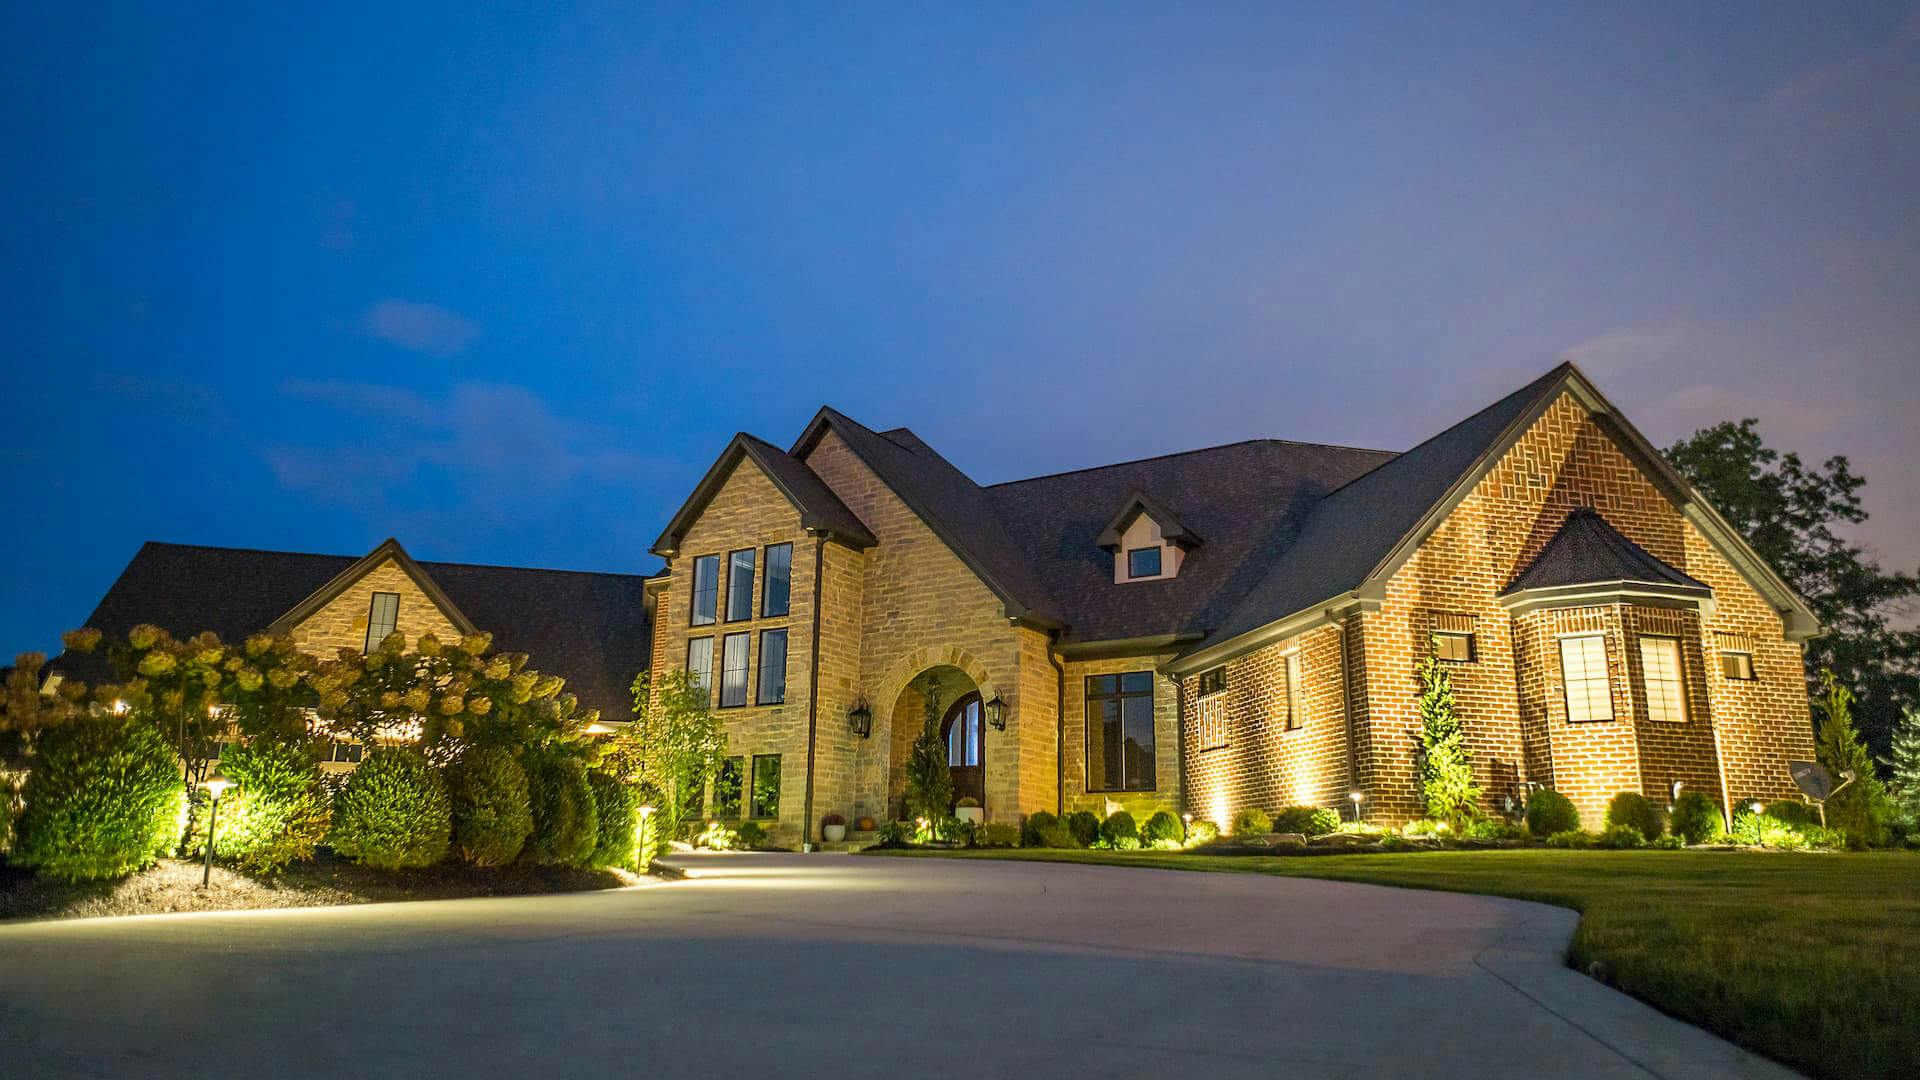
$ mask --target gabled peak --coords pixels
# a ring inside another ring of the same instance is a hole
[[[1136,489],[1125,498],[1117,511],[1100,534],[1096,542],[1098,546],[1110,551],[1116,551],[1121,547],[1125,533],[1139,516],[1146,515],[1158,526],[1162,540],[1188,550],[1200,544],[1200,538],[1184,526],[1173,512],[1144,492]]]

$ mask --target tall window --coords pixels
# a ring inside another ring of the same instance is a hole
[[[755,755],[752,760],[751,816],[755,818],[777,818],[779,814],[781,771],[781,759],[779,755]]]
[[[1128,566],[1128,577],[1133,578],[1150,578],[1160,576],[1162,571],[1162,551],[1160,547],[1131,549],[1127,552]]]
[[[982,708],[980,696],[972,693],[959,707],[959,715],[952,717],[947,732],[947,754],[949,767],[970,767],[979,766],[981,762],[981,730]]]
[[[1614,718],[1604,636],[1596,634],[1560,638],[1561,665],[1569,722],[1609,721]]]
[[[1304,691],[1302,684],[1299,652],[1295,651],[1285,655],[1285,671],[1287,683],[1288,713],[1286,723],[1287,731],[1302,728],[1306,718]]]
[[[718,584],[719,559],[717,555],[698,556],[694,561],[691,597],[691,626],[709,625],[715,622]]]
[[[745,762],[744,757],[727,757],[722,763],[714,779],[711,817],[727,819],[738,819],[741,813]]]
[[[1686,722],[1685,690],[1681,665],[1680,643],[1676,638],[1642,637],[1639,641],[1649,720],[1679,723]]]
[[[766,548],[762,606],[762,617],[779,617],[789,614],[790,603],[792,545],[788,543],[770,545]]]
[[[722,675],[719,705],[724,708],[746,705],[749,670],[750,635],[746,633],[726,634],[723,642]]]
[[[1150,671],[1087,677],[1086,682],[1086,770],[1088,791],[1153,791],[1156,782],[1152,679]]]
[[[702,690],[711,693],[712,685],[713,651],[713,637],[689,638],[686,668],[692,679]]]
[[[726,620],[731,622],[751,619],[753,615],[753,585],[756,557],[755,549],[745,549],[729,553]]]
[[[379,648],[382,642],[396,630],[400,597],[398,593],[376,592],[372,594],[364,651],[372,652]]]
[[[760,638],[759,670],[755,701],[762,705],[783,703],[786,685],[788,630],[782,629],[763,631]]]

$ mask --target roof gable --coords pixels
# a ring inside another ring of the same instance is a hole
[[[1135,489],[1126,497],[1119,510],[1102,531],[1096,541],[1097,546],[1110,551],[1117,550],[1121,545],[1124,534],[1138,516],[1144,515],[1152,519],[1159,528],[1164,541],[1189,550],[1200,543],[1200,538],[1184,526],[1175,514],[1143,491]]]
[[[786,453],[769,443],[745,433],[738,433],[723,451],[653,545],[652,552],[667,559],[676,554],[682,540],[743,459],[751,460],[798,512],[804,529],[860,550],[877,542],[865,525],[799,457]]]
[[[788,453],[803,462],[830,430],[1001,600],[1010,618],[1053,629],[1063,625],[1058,608],[986,491],[904,427],[879,434],[831,408],[822,407]]]
[[[371,572],[391,560],[462,634],[474,632],[477,628],[422,566],[413,560],[395,538],[390,537],[366,555],[352,563],[272,622],[266,629],[275,635],[290,632]]]

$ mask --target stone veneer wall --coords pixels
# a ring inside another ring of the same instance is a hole
[[[1732,800],[1789,797],[1793,790],[1784,762],[1812,753],[1801,646],[1784,638],[1781,617],[1628,458],[1570,392],[1554,402],[1389,581],[1383,607],[1364,617],[1368,725],[1362,778],[1370,794],[1370,817],[1392,823],[1421,814],[1413,758],[1418,682],[1414,673],[1437,614],[1464,615],[1475,621],[1477,661],[1453,667],[1454,684],[1481,783],[1492,801],[1518,787],[1540,760],[1539,735],[1560,746],[1540,678],[1558,679],[1557,653],[1548,674],[1519,677],[1515,656],[1543,656],[1539,642],[1520,642],[1496,596],[1544,546],[1576,506],[1595,506],[1615,528],[1655,555],[1714,589],[1714,615],[1685,625],[1698,635],[1687,651],[1690,698],[1704,685]],[[1685,761],[1657,762],[1675,755],[1675,741],[1662,736],[1651,773],[1608,760],[1588,785],[1638,787],[1651,775],[1703,776],[1698,750],[1709,739],[1685,738]],[[1742,685],[1722,678],[1712,657],[1715,631],[1751,635],[1759,681]],[[1631,734],[1639,696],[1636,656],[1628,668],[1625,627],[1608,654],[1619,663],[1617,694],[1631,695],[1619,708],[1618,730]],[[1575,784],[1564,762],[1552,762],[1555,784]],[[1522,693],[1533,697],[1523,738]],[[1664,787],[1647,794],[1664,801]]]
[[[326,659],[341,647],[358,651],[365,648],[372,596],[376,592],[397,593],[400,598],[396,629],[404,635],[410,647],[416,644],[420,635],[430,631],[443,642],[459,638],[460,632],[396,561],[388,558],[290,631],[298,648]]]
[[[1171,654],[1065,662],[1065,675],[1063,748],[1066,811],[1087,810],[1104,818],[1113,809],[1126,809],[1142,825],[1153,812],[1163,809],[1181,813],[1185,804],[1181,794],[1179,690],[1174,680],[1158,671],[1159,665],[1172,658]],[[1086,680],[1088,676],[1145,671],[1153,673],[1153,701],[1156,790],[1143,792],[1103,792],[1086,790]]]
[[[1198,676],[1187,678],[1185,740],[1187,811],[1227,828],[1234,814],[1249,807],[1271,811],[1291,804],[1329,807],[1348,811],[1347,700],[1340,626],[1325,626],[1251,652],[1228,662],[1225,690],[1202,699],[1198,694]],[[1298,728],[1287,728],[1289,703],[1285,657],[1298,649],[1306,713]],[[1223,714],[1225,745],[1202,746],[1215,710]]]

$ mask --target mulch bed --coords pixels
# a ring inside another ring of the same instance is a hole
[[[216,865],[207,888],[201,889],[202,865],[193,861],[163,860],[154,867],[115,881],[67,882],[0,865],[0,920],[28,920],[220,910],[239,910],[591,891],[637,883],[641,878],[619,870],[514,865],[500,868],[479,868],[453,863],[418,870],[378,871],[332,857],[323,851],[314,861],[292,865],[277,875],[254,877]]]

